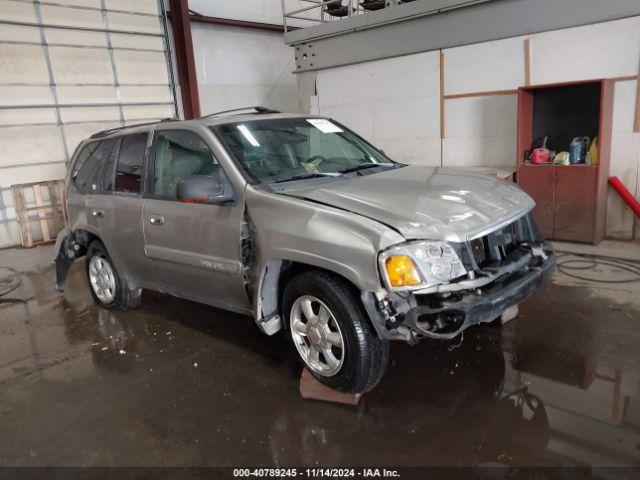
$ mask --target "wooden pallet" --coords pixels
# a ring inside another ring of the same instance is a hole
[[[14,185],[11,186],[22,245],[27,248],[53,242],[65,223],[63,207],[64,195],[64,180],[54,180]]]

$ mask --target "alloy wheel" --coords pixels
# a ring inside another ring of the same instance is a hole
[[[116,286],[115,275],[109,262],[104,258],[96,255],[91,258],[89,264],[89,278],[93,291],[100,301],[105,304],[109,304],[113,302],[115,298]]]
[[[320,300],[313,296],[305,295],[298,298],[292,306],[290,317],[290,331],[297,350],[305,363],[312,371],[322,376],[330,377],[338,373],[344,361],[345,351],[344,338],[335,317],[328,307]]]

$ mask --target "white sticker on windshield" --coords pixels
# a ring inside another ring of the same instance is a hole
[[[309,123],[313,125],[317,128],[324,133],[332,133],[343,132],[343,130],[328,120],[324,119],[306,119]]]

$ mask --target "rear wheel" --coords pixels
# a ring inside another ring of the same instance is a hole
[[[301,274],[290,280],[284,292],[283,305],[285,313],[285,322],[291,339],[298,355],[309,372],[322,383],[334,389],[349,393],[362,393],[370,390],[378,384],[387,367],[389,352],[389,343],[377,336],[363,310],[359,300],[352,286],[341,278],[326,272],[318,271],[309,271]]]
[[[140,303],[141,289],[130,290],[127,285],[123,282],[117,271],[104,246],[99,240],[94,240],[87,249],[86,258],[86,268],[90,289],[93,297],[96,303],[106,308],[113,309],[127,310],[138,307]]]

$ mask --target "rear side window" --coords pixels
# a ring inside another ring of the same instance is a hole
[[[141,189],[141,182],[143,163],[147,144],[148,132],[135,134],[126,135],[122,138],[116,166],[114,190],[118,192],[131,193],[140,193]]]
[[[89,143],[81,151],[75,164],[75,168],[72,176],[73,182],[78,192],[83,193],[89,193],[99,191],[99,180],[98,176],[100,171],[111,151],[115,142],[110,139],[102,141]]]

